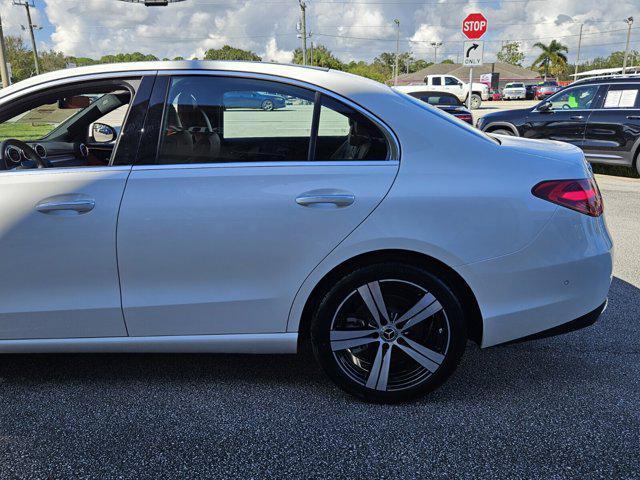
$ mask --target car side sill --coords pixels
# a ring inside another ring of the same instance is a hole
[[[596,323],[601,314],[605,311],[609,300],[607,300],[594,310],[576,319],[540,332],[517,339],[516,339],[493,346],[503,346],[556,336],[571,332],[591,326]]]
[[[166,336],[54,339],[0,340],[0,353],[230,353],[253,354],[292,354],[297,352],[298,333],[243,334]]]

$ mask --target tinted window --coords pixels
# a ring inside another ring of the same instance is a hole
[[[609,88],[605,96],[602,108],[606,109],[613,108],[640,108],[640,86],[632,85],[611,85]]]
[[[321,102],[316,154],[316,160],[387,160],[389,150],[387,140],[379,127],[363,115],[351,108],[329,97],[322,95]]]
[[[456,86],[458,85],[458,81],[455,78],[451,77],[445,77],[445,85],[450,86]]]
[[[441,79],[440,77],[436,77],[432,79],[432,85],[441,85]]]
[[[165,107],[158,160],[162,164],[234,162],[297,161],[307,160],[313,112],[314,92],[294,86],[261,80],[206,76],[172,77]]]
[[[553,110],[591,109],[598,90],[598,85],[590,85],[588,86],[584,86],[566,89],[549,98]]]
[[[410,95],[432,105],[437,106],[458,106],[462,104],[457,97],[453,95],[447,95],[442,93],[436,92],[412,92],[408,94]]]

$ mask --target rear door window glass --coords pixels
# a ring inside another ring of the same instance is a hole
[[[316,147],[316,160],[320,161],[335,160],[386,160],[389,155],[389,147],[387,139],[378,126],[362,114],[350,107],[329,97],[322,95]]]

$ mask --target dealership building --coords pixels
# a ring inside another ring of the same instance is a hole
[[[488,63],[478,67],[473,67],[473,81],[478,82],[487,78],[487,74],[495,73],[499,75],[498,80],[498,88],[503,88],[506,83],[515,82],[522,82],[526,84],[538,84],[542,79],[539,73],[529,69],[500,62]],[[400,75],[397,79],[397,85],[408,85],[425,83],[424,80],[427,75],[452,75],[466,82],[469,78],[469,67],[462,66],[462,64],[453,64],[442,63],[438,64],[434,64],[426,68],[413,73]]]

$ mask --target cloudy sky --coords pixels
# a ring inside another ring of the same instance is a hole
[[[623,19],[636,14],[631,40],[632,48],[640,49],[640,0],[424,0],[307,0],[307,23],[314,42],[326,45],[342,60],[360,59],[372,60],[380,51],[395,51],[395,19],[400,19],[400,50],[413,52],[416,57],[433,61],[432,41],[444,42],[438,53],[438,62],[446,57],[455,61],[462,48],[461,20],[469,12],[482,11],[489,20],[489,29],[485,37],[485,59],[491,62],[504,40],[520,40],[529,63],[534,57],[533,43],[540,41],[547,43],[554,38],[569,46],[571,62],[575,59],[580,22],[585,24],[581,58],[585,60],[624,48],[627,25]],[[295,33],[300,14],[298,0],[188,0],[165,7],[150,8],[117,0],[35,0],[34,22],[43,28],[35,33],[41,48],[52,48],[70,55],[96,57],[111,53],[139,51],[161,57],[201,57],[205,50],[227,44],[255,51],[266,60],[290,61],[292,50],[301,44]],[[5,34],[22,34],[21,25],[26,25],[25,8],[12,5],[10,0],[0,0],[0,8]]]

